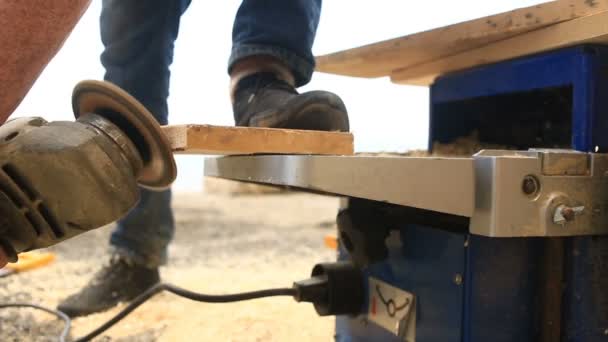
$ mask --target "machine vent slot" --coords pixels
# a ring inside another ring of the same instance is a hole
[[[55,218],[54,216],[46,206],[42,204],[38,204],[38,210],[44,219],[48,224],[56,238],[62,238],[65,234],[61,228],[58,222]]]
[[[3,187],[1,190],[9,199],[15,206],[19,208],[23,208],[25,205],[21,199],[19,197],[14,191],[11,191],[10,187]]]
[[[5,164],[2,168],[6,174],[31,201],[35,201],[37,197],[36,193],[30,185],[29,182],[24,179],[13,165],[9,164]]]
[[[29,222],[37,236],[41,236],[43,232],[41,218],[33,212],[33,203],[28,202],[26,198],[29,198],[33,202],[35,198],[35,192],[27,185],[29,184],[19,173],[15,167],[9,164],[1,166],[0,177],[0,189],[13,204],[20,209],[25,218]]]
[[[26,211],[24,215],[25,216],[27,220],[33,228],[37,236],[41,236],[42,233],[40,228],[38,224],[36,224],[36,221],[34,216],[31,211]]]

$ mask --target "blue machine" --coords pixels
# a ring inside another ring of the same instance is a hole
[[[374,258],[366,269],[368,275],[416,295],[416,342],[535,342],[540,341],[585,342],[608,341],[608,237],[535,238],[493,238],[471,235],[464,229],[440,221],[434,228],[397,220],[381,220],[368,231],[383,238],[387,236],[389,223],[391,231],[383,258]],[[608,152],[608,48],[600,46],[578,46],[481,67],[440,77],[431,88],[430,146],[435,142],[449,143],[457,138],[474,134],[481,142],[524,149],[533,147],[568,148],[589,152]],[[338,317],[336,325],[337,341],[404,341],[390,331],[362,318]],[[343,249],[340,257],[348,258]]]

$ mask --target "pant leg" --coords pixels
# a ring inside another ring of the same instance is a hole
[[[300,86],[309,82],[314,70],[314,58],[312,52],[312,47],[318,25],[321,10],[322,0],[243,0],[235,19],[233,30],[233,45],[228,69],[229,73],[234,63],[245,57],[256,55],[268,55],[277,58],[286,64],[292,71],[296,80],[296,86]]]
[[[100,58],[106,72],[104,79],[120,86],[144,104],[161,124],[168,124],[168,108],[167,103],[170,75],[169,67],[173,59],[174,42],[178,34],[180,18],[191,0],[103,0],[100,20],[101,38],[105,48]],[[167,247],[173,236],[174,222],[170,205],[171,197],[170,191],[156,192],[141,189],[141,199],[135,208],[119,222],[111,237],[111,244],[119,254],[129,258],[134,262],[151,267],[155,267],[165,262],[167,257]]]

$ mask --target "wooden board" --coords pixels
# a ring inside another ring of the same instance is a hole
[[[209,125],[177,125],[173,126],[164,126],[163,130],[170,141],[174,153],[187,154],[227,155],[240,154],[308,154],[331,155],[352,155],[354,151],[353,144],[353,135],[348,133],[262,128],[213,126]]]
[[[467,69],[472,67],[559,48],[586,43],[608,43],[608,12],[597,14],[565,22],[494,43],[486,46],[420,65],[395,71],[391,75],[391,80],[396,83],[426,85],[431,83],[439,75],[454,71]]]
[[[376,77],[389,76],[393,70],[401,68],[409,68],[422,63],[426,63],[521,34],[578,18],[608,11],[608,0],[559,0],[519,9],[411,35],[385,41],[353,49],[317,57],[317,71],[342,75],[360,77]]]

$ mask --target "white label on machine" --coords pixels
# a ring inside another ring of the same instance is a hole
[[[416,311],[415,298],[413,294],[390,285],[377,279],[369,277],[369,299],[368,320],[390,331],[401,338],[406,342],[415,342],[416,318]]]

